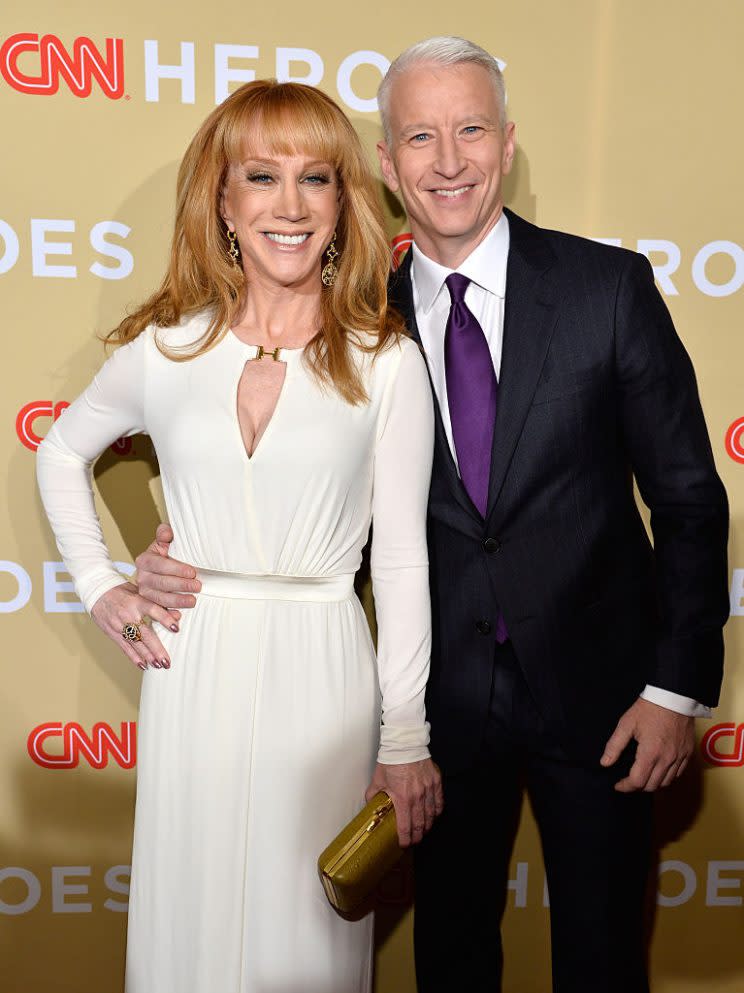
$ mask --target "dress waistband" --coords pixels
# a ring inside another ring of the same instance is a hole
[[[201,595],[227,598],[261,600],[278,600],[312,602],[332,602],[346,600],[353,595],[354,574],[344,574],[336,576],[298,577],[273,574],[263,575],[251,575],[202,569],[197,569],[197,577],[202,584]]]

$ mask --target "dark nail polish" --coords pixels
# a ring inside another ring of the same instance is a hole
[[[159,661],[155,660],[153,660],[151,664],[154,668],[160,669],[161,665]]]
[[[168,669],[170,668],[170,664],[169,660],[165,659],[162,659],[161,662],[163,668]]]
[[[143,672],[147,670],[147,664],[143,662],[137,664],[138,666]]]
[[[170,626],[170,630],[174,632],[178,632],[179,629],[177,623],[176,625],[175,623]]]

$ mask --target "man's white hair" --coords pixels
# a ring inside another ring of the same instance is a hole
[[[488,71],[495,91],[499,106],[499,123],[503,130],[506,123],[506,102],[503,76],[496,60],[484,49],[472,42],[457,36],[440,36],[427,39],[411,46],[403,52],[394,60],[379,87],[377,97],[386,142],[390,145],[390,93],[394,79],[415,65],[430,64],[449,66],[464,64],[480,65]]]

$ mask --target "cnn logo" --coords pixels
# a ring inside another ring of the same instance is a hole
[[[27,747],[29,755],[36,764],[48,769],[67,769],[76,768],[82,760],[96,770],[105,768],[110,758],[123,769],[132,769],[136,763],[136,722],[122,722],[120,734],[116,734],[109,724],[97,722],[89,736],[78,722],[48,722],[34,728],[28,736]],[[49,747],[51,742],[57,746],[53,751]]]
[[[49,400],[38,400],[25,404],[19,411],[16,418],[16,432],[19,439],[25,447],[34,452],[37,450],[42,441],[42,437],[34,430],[37,419],[51,419],[55,421],[70,404],[66,401],[59,401],[55,403]],[[132,442],[130,438],[120,438],[110,447],[115,454],[122,455],[130,454],[132,448]]]
[[[11,87],[22,94],[53,95],[59,91],[60,79],[64,81],[72,94],[82,98],[90,96],[94,80],[105,96],[113,100],[121,98],[124,90],[123,39],[105,38],[105,56],[88,37],[75,38],[71,53],[57,36],[50,34],[42,36],[32,33],[12,34],[0,47],[0,73]]]
[[[740,417],[733,422],[729,427],[725,437],[725,448],[730,458],[739,463],[744,463],[744,417]]]
[[[722,723],[713,726],[707,731],[701,740],[700,748],[705,759],[710,765],[739,767],[744,765],[744,724]]]
[[[412,234],[408,232],[403,232],[393,238],[391,243],[392,251],[392,268],[395,272],[399,267],[406,253],[412,244],[413,240]]]

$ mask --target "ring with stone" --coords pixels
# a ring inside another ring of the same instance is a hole
[[[125,640],[134,643],[142,640],[141,631],[138,623],[126,623],[122,629],[122,635]]]

